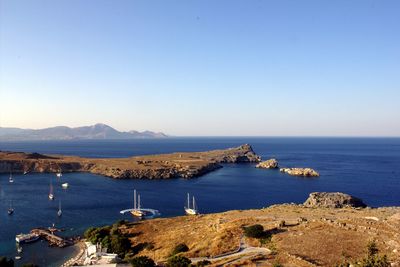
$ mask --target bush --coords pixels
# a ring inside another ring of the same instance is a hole
[[[130,261],[130,262],[133,267],[152,267],[156,266],[154,261],[150,258],[146,256],[139,256],[134,258]]]
[[[174,249],[172,250],[171,255],[176,255],[176,254],[189,251],[189,249],[187,245],[183,243],[176,245]]]
[[[167,262],[167,267],[186,267],[190,266],[191,262],[191,260],[183,256],[179,255],[175,255],[175,256],[170,257]]]
[[[38,265],[30,263],[25,263],[27,264],[23,264],[22,267],[40,267]]]
[[[198,262],[193,266],[200,267],[206,266],[211,264],[211,262],[207,260],[203,260]]]
[[[246,237],[255,238],[261,238],[265,235],[263,226],[259,224],[254,225],[250,226],[244,228],[244,233]]]
[[[13,267],[14,265],[14,261],[11,259],[9,259],[3,256],[0,256],[0,266],[3,267]]]
[[[123,236],[113,235],[112,237],[111,235],[111,240],[110,247],[113,252],[117,254],[123,258],[129,251],[131,247],[131,244],[128,238]]]

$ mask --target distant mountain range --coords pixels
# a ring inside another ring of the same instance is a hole
[[[12,141],[35,140],[69,140],[92,139],[127,139],[150,138],[164,138],[168,136],[164,134],[165,133],[148,131],[139,132],[137,131],[121,132],[107,125],[101,123],[90,126],[86,126],[73,128],[62,126],[40,129],[28,129],[14,128],[0,127],[0,141]]]

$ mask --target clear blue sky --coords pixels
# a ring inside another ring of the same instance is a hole
[[[43,1],[0,0],[0,126],[7,127],[40,128],[58,125],[79,126],[102,122],[121,130],[154,130],[176,135],[355,136],[400,136],[400,1],[321,1],[248,1],[190,1],[149,1],[55,0]]]

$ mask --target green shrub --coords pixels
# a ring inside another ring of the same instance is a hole
[[[283,265],[277,262],[273,263],[272,267],[283,267]]]
[[[111,251],[112,251],[117,254],[121,257],[123,258],[129,251],[131,247],[131,244],[128,238],[123,236],[116,235],[112,235],[114,236],[111,236],[111,241],[110,245]]]
[[[174,249],[172,250],[171,255],[176,255],[176,254],[189,251],[189,249],[187,245],[183,243],[176,245]]]
[[[263,226],[259,224],[256,224],[251,226],[245,227],[244,228],[244,233],[246,237],[255,238],[261,238],[265,236],[264,230]]]
[[[139,256],[134,258],[130,261],[130,262],[133,267],[152,267],[156,266],[154,261],[150,258],[146,256]]]
[[[191,262],[191,260],[181,255],[176,255],[171,257],[170,257],[167,262],[167,267],[186,267],[190,266]]]
[[[200,267],[206,266],[211,264],[211,262],[207,260],[203,260],[198,262],[193,266]]]
[[[14,263],[13,259],[9,259],[3,256],[0,256],[0,266],[3,267],[14,267]]]

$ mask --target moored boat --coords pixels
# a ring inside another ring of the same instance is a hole
[[[140,195],[137,196],[136,190],[134,190],[134,207],[131,212],[131,213],[133,216],[141,218],[145,216],[146,215],[145,211],[141,210]]]
[[[13,183],[14,181],[14,180],[11,172],[9,178],[9,183]]]
[[[10,205],[7,212],[9,214],[7,215],[12,215],[14,212],[14,208],[12,206],[12,202],[10,199]]]
[[[61,199],[59,202],[59,208],[57,212],[57,216],[60,217],[62,216],[61,203]]]
[[[68,183],[64,183],[61,185],[63,189],[67,189],[69,186],[69,184]]]
[[[40,236],[36,234],[31,233],[27,234],[22,234],[23,233],[16,235],[16,236],[15,240],[19,243],[30,243],[38,240]]]
[[[54,200],[55,196],[54,197],[53,188],[52,181],[50,178],[50,185],[49,194],[48,196],[49,200]]]
[[[196,209],[196,204],[194,196],[193,197],[192,203],[192,207],[190,207],[190,196],[188,192],[187,197],[187,206],[185,207],[184,208],[186,214],[189,215],[195,215],[199,214],[197,208]]]

